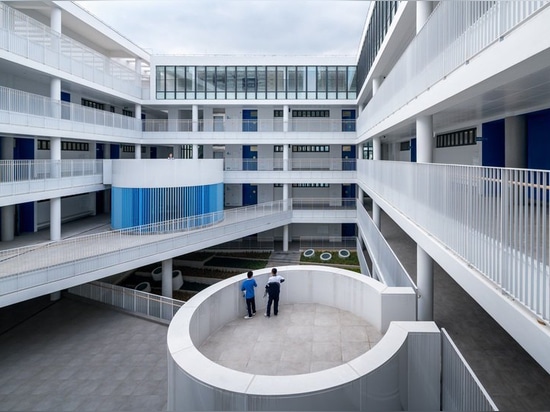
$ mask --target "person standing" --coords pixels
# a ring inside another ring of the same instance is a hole
[[[264,316],[270,317],[271,307],[273,303],[273,311],[275,316],[279,315],[278,314],[278,308],[281,282],[282,284],[285,280],[285,278],[277,274],[277,269],[272,267],[271,274],[265,287],[268,294],[268,302],[266,312]]]
[[[241,290],[246,300],[246,303],[248,315],[244,319],[249,319],[256,314],[255,299],[255,292],[254,288],[258,286],[256,282],[252,277],[253,275],[253,271],[248,271],[247,275],[247,279],[243,282],[241,286]]]

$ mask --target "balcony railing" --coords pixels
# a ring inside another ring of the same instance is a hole
[[[64,35],[57,33],[47,26],[8,6],[4,3],[0,3],[0,49],[4,50],[75,76],[141,99],[141,75],[133,70]]]
[[[360,129],[366,131],[371,129],[445,77],[527,19],[542,8],[548,6],[549,1],[440,1],[424,27],[418,34],[382,83],[378,91],[370,101],[361,117],[365,120]]]
[[[356,159],[328,158],[296,158],[287,160],[279,159],[244,159],[226,158],[224,161],[224,170],[229,171],[280,171],[284,170],[289,171],[356,171]]]
[[[91,108],[76,104],[56,100],[43,96],[4,87],[0,87],[0,122],[4,124],[30,126],[58,130],[107,134],[112,134],[112,129],[122,129],[125,136],[132,137],[140,137],[140,120],[131,117]]]
[[[143,121],[143,131],[148,132],[192,132],[193,130],[203,132],[281,132],[285,131],[283,118],[247,120],[227,118],[223,120],[209,119],[203,119],[196,121],[189,119],[185,120],[169,119],[152,119]],[[328,133],[355,132],[355,120],[349,120],[318,118],[293,118],[288,121],[287,132],[307,132]]]
[[[512,169],[366,160],[358,160],[358,182],[366,188],[368,193],[378,196],[426,231],[500,287],[503,292],[508,294],[544,320],[550,321],[550,218],[549,214],[550,192],[550,171],[522,169]]]
[[[51,179],[97,175],[103,175],[103,160],[83,159],[72,159],[70,160],[0,160],[0,184],[5,183]]]

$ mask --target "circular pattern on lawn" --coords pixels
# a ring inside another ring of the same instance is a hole
[[[315,252],[314,249],[308,249],[303,252],[303,256],[307,258],[311,258],[311,257],[315,256]]]
[[[320,260],[324,261],[328,261],[332,259],[332,254],[328,252],[323,252],[320,256]]]
[[[338,253],[339,257],[342,258],[346,259],[346,258],[350,257],[350,253],[349,250],[345,249],[340,249]]]

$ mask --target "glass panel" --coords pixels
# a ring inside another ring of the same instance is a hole
[[[165,66],[157,66],[156,69],[156,93],[157,99],[165,99]]]
[[[185,85],[186,87],[185,78],[185,67],[183,66],[176,66],[176,99],[185,99]]]
[[[306,67],[297,67],[296,79],[297,87],[297,98],[300,99],[305,99],[306,97]]]
[[[345,67],[338,67],[337,70],[337,98],[340,99],[346,99],[347,95],[347,86],[346,82],[347,72],[347,68]]]
[[[195,93],[195,67],[193,66],[189,66],[187,67],[186,68],[186,98],[189,99],[194,99],[196,98]]]
[[[196,98],[199,99],[204,99],[205,97],[206,79],[206,68],[202,66],[198,66],[197,68],[196,66],[196,91],[197,89]]]
[[[336,97],[337,85],[337,68],[335,67],[328,67],[327,70],[328,74],[327,75],[327,85],[328,96],[326,96],[330,99],[335,99]]]
[[[206,97],[208,99],[214,99],[215,97],[215,76],[216,70],[215,72],[216,67],[209,66],[211,67],[206,67],[206,92],[207,90]]]
[[[284,99],[286,98],[285,81],[285,67],[277,67],[277,99]]]
[[[262,66],[258,66],[256,70],[257,70],[257,99],[265,99],[266,97],[266,67]]]
[[[276,68],[274,67],[267,67],[267,98],[270,99],[275,99],[276,95],[275,93],[276,91]]]
[[[296,90],[297,86],[296,75],[296,67],[294,66],[288,66],[287,69],[287,98],[290,99],[295,99],[296,97]]]
[[[317,82],[316,73],[316,67],[307,67],[307,98],[310,99],[316,99]]]
[[[246,67],[246,78],[245,85],[246,95],[247,99],[255,99],[256,97],[256,87],[257,83],[256,74],[256,66]]]
[[[167,66],[166,69],[166,98],[169,99],[174,99],[175,97],[175,67],[173,66]]]
[[[356,67],[354,66],[348,66],[347,86],[348,90],[348,98],[351,99],[355,99],[357,94],[357,90],[356,86],[357,82],[357,78]]]
[[[327,74],[326,69],[328,69],[324,66],[320,66],[322,67],[317,67],[317,98],[320,99],[326,99],[327,83]]]
[[[226,85],[227,93],[226,91],[227,99],[235,99],[236,97],[236,68],[234,67],[226,67]]]
[[[246,68],[243,66],[236,67],[237,92],[237,99],[244,99],[246,96],[245,92],[246,88]]]
[[[216,67],[216,72],[214,82],[216,89],[216,98],[219,99],[225,99],[226,79],[225,67],[223,66],[219,66],[221,67]]]

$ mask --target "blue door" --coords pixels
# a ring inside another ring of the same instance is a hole
[[[253,110],[245,109],[247,110],[243,110],[242,129],[243,132],[256,132],[257,130],[257,110]]]
[[[16,207],[17,220],[16,221],[16,232],[17,234],[25,232],[34,232],[34,208],[35,210],[34,202],[20,203]],[[16,138],[14,140],[15,145],[13,155],[14,160],[30,160],[34,159],[34,139]],[[25,165],[21,165],[21,167],[18,167],[17,173],[18,179],[25,180],[30,178],[29,173],[31,173],[30,168]]]
[[[342,110],[342,131],[345,132],[352,132],[356,131],[356,111],[353,109],[345,109],[347,110]]]
[[[243,148],[243,162],[242,169],[245,170],[257,170],[257,146],[244,145]]]
[[[70,119],[70,105],[62,103],[61,110],[61,115],[62,119]],[[71,99],[71,95],[69,93],[61,91],[61,101],[64,102],[70,103]]]
[[[119,159],[120,157],[120,145],[118,144],[111,144],[110,147],[110,159]]]
[[[243,206],[254,205],[258,204],[257,203],[257,185],[247,184],[243,184],[242,192],[243,194],[243,203],[242,201]]]
[[[342,148],[342,170],[356,170],[356,146],[352,145],[343,145]]]

